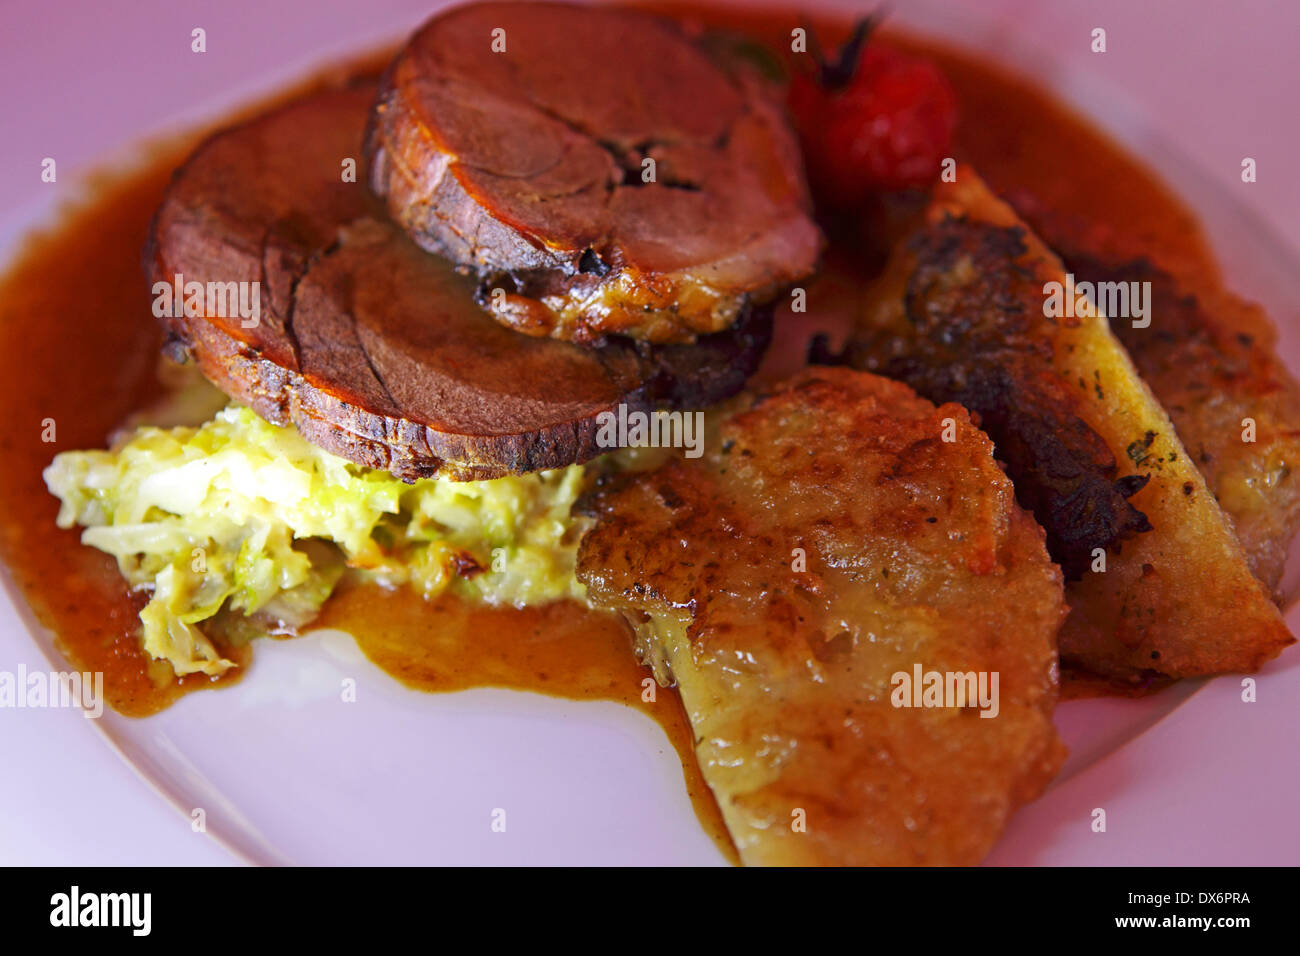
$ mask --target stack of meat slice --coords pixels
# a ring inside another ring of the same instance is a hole
[[[761,85],[711,62],[672,25],[640,13],[552,4],[467,5],[440,15],[418,32],[390,68],[383,84],[322,91],[210,138],[178,172],[154,221],[146,266],[154,282],[260,283],[260,312],[254,322],[204,307],[165,317],[174,351],[192,356],[213,382],[272,422],[296,425],[309,439],[334,453],[407,479],[433,475],[478,479],[576,463],[597,455],[598,416],[625,403],[630,410],[707,406],[737,391],[761,360],[772,322],[765,303],[814,266],[820,248],[792,135]],[[370,176],[346,174],[368,159]]]

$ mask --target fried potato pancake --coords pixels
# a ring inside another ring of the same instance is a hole
[[[969,167],[962,167],[955,183],[938,185],[923,222],[892,259],[846,355],[851,365],[902,377],[932,401],[959,400],[977,414],[996,442],[1021,499],[1047,528],[1049,544],[1067,571],[1067,600],[1072,611],[1060,634],[1061,663],[1134,686],[1158,678],[1254,670],[1293,641],[1264,585],[1254,577],[1234,531],[1164,412],[1097,309],[1080,302],[1074,316],[1046,317],[1048,283],[1066,283],[1061,263],[1004,202],[997,199]],[[1096,493],[1098,475],[1118,490],[1149,527],[1123,520],[1111,499]],[[1081,424],[1104,444],[1106,455],[1077,435]],[[1056,445],[1074,434],[1075,454],[1062,457]],[[1053,507],[1043,508],[1044,488],[1060,491]],[[990,358],[1003,369],[993,376],[979,365]],[[1093,481],[1080,480],[1079,470],[1093,467]],[[1079,545],[1090,550],[1081,568]],[[1044,375],[1056,381],[1049,392]]]
[[[1171,419],[1180,438],[1233,526],[1257,577],[1275,591],[1281,579],[1290,542],[1300,528],[1300,387],[1276,355],[1276,331],[1263,309],[1221,289],[1201,275],[1175,275],[1162,264],[1125,257],[1106,231],[1050,212],[1031,197],[1020,195],[1011,201],[1080,282],[1151,282],[1151,325],[1137,328],[1129,319],[1111,317],[1111,327]],[[1254,422],[1255,441],[1243,441],[1243,422]]]
[[[1016,806],[1039,795],[1065,756],[1051,720],[1059,688],[1054,636],[1064,614],[1061,574],[1047,556],[1042,530],[1016,503],[1012,485],[993,459],[992,444],[957,404],[935,407],[898,382],[842,368],[812,368],[762,394],[744,397],[711,426],[704,456],[610,479],[580,506],[596,520],[581,544],[578,572],[595,604],[623,613],[636,629],[641,651],[664,681],[676,680],[696,735],[698,757],[744,863],[765,865],[974,864],[988,852]],[[998,675],[996,717],[990,707],[896,707],[900,673],[910,675],[920,672]]]

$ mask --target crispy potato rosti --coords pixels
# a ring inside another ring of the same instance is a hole
[[[1143,262],[1110,264],[1080,259],[1071,261],[1081,281],[1151,282],[1153,326],[1140,330],[1128,322],[1115,323],[1118,336],[1146,381],[1164,405],[1181,440],[1225,513],[1230,517],[1255,575],[1271,589],[1278,588],[1290,542],[1300,525],[1300,388],[1273,352],[1275,332],[1260,308],[1226,293],[1185,294],[1170,275]]]
[[[1006,205],[992,195],[971,169],[963,167],[955,184],[940,184],[923,223],[893,259],[847,355],[853,366],[900,376],[932,400],[960,400],[984,419],[1016,484],[1018,494],[1047,528],[1049,544],[1066,543],[1067,550],[1053,554],[1070,571],[1079,572],[1080,544],[1092,552],[1086,567],[1066,588],[1071,613],[1060,635],[1062,663],[1137,686],[1157,676],[1178,677],[1255,669],[1293,641],[1263,585],[1254,578],[1232,528],[1163,412],[1097,309],[1080,302],[1072,315],[1045,316],[1049,283],[1066,283],[1060,262]],[[1151,527],[1114,525],[1113,501],[1094,494],[1076,501],[1069,482],[1088,461],[1108,481],[1114,473],[1102,467],[1112,460],[1119,470],[1115,485]],[[1078,420],[1105,443],[1107,458],[1057,455],[1055,445],[1078,428]],[[991,230],[1002,233],[1014,262],[1001,270],[973,253],[988,254],[989,244],[970,240]],[[1044,374],[1056,380],[1055,397],[1072,390],[1075,398],[1062,407],[1041,400]],[[979,361],[990,357],[1002,366],[992,388],[981,389]],[[1063,508],[1041,508],[1041,488],[1058,489],[1064,485]],[[1124,532],[1099,540],[1114,526]],[[996,335],[999,315],[1007,335]],[[1089,534],[1075,535],[1077,520]],[[1034,444],[1051,433],[1052,442]]]
[[[1125,319],[1111,319],[1111,327],[1175,425],[1177,433],[1234,527],[1256,576],[1272,589],[1278,588],[1290,542],[1300,527],[1300,387],[1275,354],[1276,331],[1263,309],[1219,288],[1202,274],[1176,276],[1162,263],[1123,258],[1107,231],[1052,213],[1031,197],[1020,194],[1012,201],[1080,282],[1151,282],[1151,324],[1142,328]],[[1243,441],[1243,422],[1254,422],[1254,441]]]
[[[1084,418],[1091,397],[1059,374],[1053,365],[1051,343],[1044,340],[1042,312],[1024,306],[1042,298],[1042,282],[1020,262],[1027,250],[1019,231],[963,218],[942,217],[910,236],[902,329],[883,329],[879,339],[863,333],[849,352],[849,361],[906,382],[933,401],[955,401],[979,415],[979,425],[996,441],[998,455],[1015,477],[1018,500],[1032,511],[1046,530],[1049,551],[1070,580],[1077,580],[1089,569],[1096,549],[1107,549],[1151,528],[1148,519],[1127,500],[1148,480],[1142,476],[1119,478],[1116,454]],[[881,355],[882,346],[896,343],[901,347]]]
[[[958,405],[933,406],[900,383],[845,369],[810,369],[765,394],[745,399],[713,427],[702,459],[677,459],[659,470],[619,476],[592,493],[584,508],[597,519],[581,546],[578,572],[595,603],[622,612],[636,627],[643,654],[665,680],[676,679],[696,734],[698,756],[744,862],[751,864],[970,864],[986,854],[1015,806],[1037,795],[1060,766],[1064,751],[1050,720],[1057,696],[1056,631],[1064,613],[1060,572],[1047,557],[1042,531],[1016,503],[1011,484],[992,458],[992,444]],[[891,700],[919,666],[921,672],[998,676],[996,707],[896,707]]]

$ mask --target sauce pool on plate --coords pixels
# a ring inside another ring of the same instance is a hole
[[[0,286],[0,406],[7,412],[0,436],[0,551],[16,592],[74,668],[104,673],[106,703],[125,715],[143,717],[159,711],[185,692],[234,681],[253,657],[248,646],[218,648],[242,666],[217,681],[198,674],[177,680],[166,663],[149,659],[138,643],[140,596],[129,593],[111,557],[80,544],[80,531],[56,528],[58,502],[47,492],[40,474],[58,451],[103,447],[118,424],[159,396],[156,366],[161,337],[139,261],[148,224],[171,175],[198,139],[192,136],[155,150],[137,170],[93,177],[83,199],[63,211],[54,226],[24,239]],[[648,671],[637,663],[623,622],[571,603],[521,610],[472,607],[450,598],[430,605],[412,593],[352,584],[338,590],[314,626],[346,629],[374,663],[408,686],[437,693],[481,686],[507,687],[582,700],[614,700],[638,709],[659,723],[682,760],[686,783],[703,826],[730,859],[736,859],[715,803],[696,766],[690,727],[675,691],[657,688],[654,702],[643,698]],[[1027,83],[973,57],[893,34],[890,39],[938,60],[958,93],[960,114],[957,151],[977,166],[995,188],[1029,190],[1045,203],[1138,238],[1146,255],[1213,276],[1218,272],[1191,214],[1150,173],[1085,122]],[[747,32],[777,48],[803,14],[658,6],[697,23]],[[298,93],[347,75],[371,74],[382,57],[353,62],[291,92]],[[835,269],[835,294],[850,306],[862,287]],[[837,42],[848,32],[845,21],[813,21],[826,42]]]

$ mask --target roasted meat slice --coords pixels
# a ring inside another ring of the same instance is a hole
[[[1262,583],[1254,578],[1232,528],[1167,418],[1096,308],[1072,296],[1059,261],[1008,207],[993,196],[970,168],[962,167],[956,183],[939,185],[923,220],[903,243],[877,286],[846,355],[851,365],[903,379],[933,401],[959,401],[975,413],[994,440],[1022,501],[1047,529],[1049,549],[1067,573],[1070,613],[1060,635],[1061,662],[1136,687],[1156,676],[1176,677],[1255,669],[1293,641]],[[1051,316],[1053,294],[1068,296],[1071,307]]]
[[[591,343],[613,332],[652,342],[687,342],[734,325],[750,302],[762,303],[813,268],[822,239],[811,219],[797,146],[781,109],[756,78],[724,72],[669,22],[641,12],[555,3],[485,3],[457,7],[438,15],[416,33],[389,69],[367,139],[371,186],[419,245],[478,273],[481,303],[500,321],[527,334]]]
[[[1216,287],[1202,276],[1179,276],[1148,260],[1123,258],[1109,234],[1087,223],[1053,213],[1022,192],[1011,201],[1062,260],[1077,282],[1150,283],[1150,324],[1112,316],[1111,327],[1172,420],[1180,438],[1234,527],[1257,577],[1274,590],[1279,586],[1289,545],[1300,525],[1300,387],[1276,355],[1276,331],[1263,309]]]
[[[1060,572],[1046,554],[1042,530],[1019,506],[986,438],[955,403],[936,408],[900,383],[842,368],[809,369],[770,391],[740,400],[711,432],[703,458],[676,460],[660,470],[620,476],[593,492],[586,506],[596,522],[581,544],[578,573],[596,604],[624,613],[663,680],[676,680],[696,735],[698,758],[745,864],[972,864],[990,849],[1015,806],[1036,796],[1057,771],[1064,751],[1051,722],[1057,694],[1055,634],[1064,614]],[[919,672],[998,680],[997,703],[982,710],[972,694],[961,706],[915,706],[921,687],[903,688]]]
[[[348,161],[355,162],[376,89],[373,85],[317,93],[208,139],[177,173],[153,222],[145,269],[161,285],[259,283],[260,312],[254,320],[221,308],[161,309],[174,351],[191,354],[209,379],[273,423],[294,423],[307,438],[329,451],[409,480],[439,473],[470,480],[567,465],[599,454],[597,416],[622,404],[645,410],[660,403],[700,407],[735,393],[757,365],[770,335],[770,314],[747,309],[736,327],[687,345],[654,346],[614,339],[595,349],[521,336],[493,321],[473,304],[474,284],[449,264],[420,250],[390,221],[362,183],[345,180]]]

